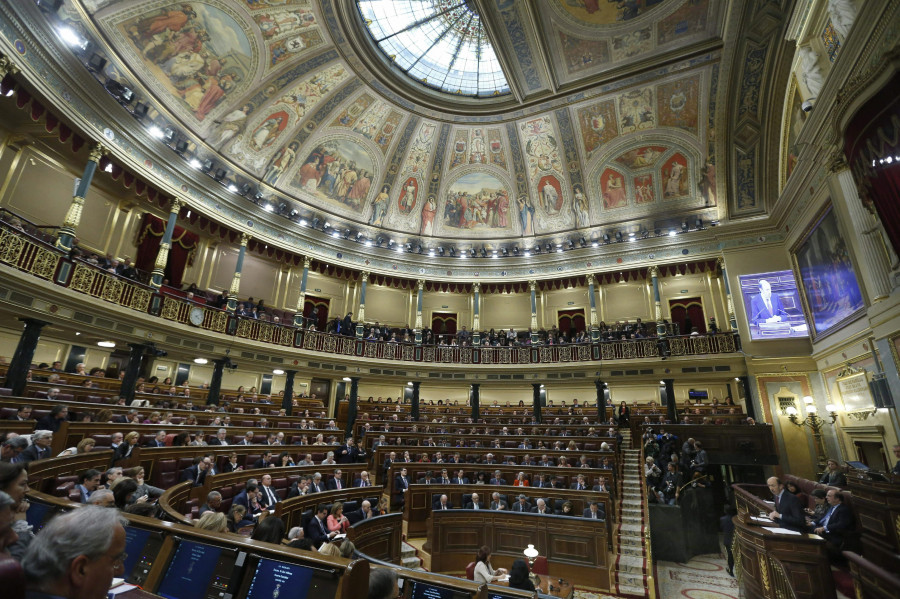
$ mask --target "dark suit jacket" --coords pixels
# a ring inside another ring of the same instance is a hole
[[[204,483],[208,470],[201,472],[199,472],[198,465],[195,464],[183,470],[180,479],[181,482],[188,481],[192,481],[194,486],[200,486]],[[199,480],[198,479],[198,471],[199,473]]]
[[[405,489],[407,489],[410,481],[409,477],[406,478],[406,482],[405,484],[401,476],[397,476],[394,481],[394,488],[398,493]]]
[[[48,414],[48,415],[37,421],[35,426],[35,430],[49,430],[57,433],[63,421],[63,420],[55,418]]]
[[[460,484],[458,476],[456,477],[451,477],[451,484]],[[463,477],[462,481],[463,481],[461,484],[467,484],[469,483],[469,479],[467,477]]]
[[[544,515],[553,515],[553,514],[552,510],[548,507],[545,506],[545,510]],[[531,513],[539,513],[539,509],[536,505],[531,509]]]
[[[29,446],[19,454],[18,461],[26,463],[32,461],[51,457],[52,451],[48,448],[39,453],[38,447],[33,444]]]
[[[337,455],[336,461],[339,463],[346,464],[353,463],[359,461],[361,454],[360,450],[356,447],[341,446],[336,453]],[[342,453],[346,450],[347,454]]]
[[[223,469],[223,473],[228,473],[236,471],[240,466],[240,464],[234,465],[236,464],[232,464],[229,460],[224,464]]]
[[[309,484],[308,493],[323,492],[327,489],[326,484],[321,482],[317,484],[313,482]]]
[[[505,479],[496,479],[492,478],[490,481],[491,486],[492,485],[505,485],[507,484]]]
[[[842,503],[835,506],[828,523],[827,530],[822,536],[828,541],[839,546],[843,543],[845,535],[854,528],[854,522],[852,517],[850,508],[846,505]],[[824,515],[820,520],[815,523],[814,527],[822,526],[826,517]]]
[[[264,486],[260,484],[259,487],[260,494],[259,499],[259,504],[264,507],[268,507],[272,506],[280,501],[276,489],[272,486],[269,487],[274,495],[274,502],[270,503],[267,491],[266,491]]]
[[[261,459],[256,460],[253,465],[253,468],[267,468],[273,466],[271,463],[263,458],[259,458]]]
[[[149,448],[163,447],[165,446],[165,442],[159,443],[155,438],[150,441],[143,446]]]
[[[228,445],[228,443],[226,442],[221,441],[221,440],[214,436],[208,441],[208,445]]]
[[[491,510],[497,510],[501,509],[501,505],[503,510],[508,510],[508,505],[506,501],[500,500],[498,501],[492,501],[489,506]]]
[[[326,488],[329,490],[337,490],[337,485],[336,480],[333,478],[327,481]],[[351,486],[342,477],[341,482],[341,489],[345,489]]]
[[[364,487],[362,478],[354,480],[353,485],[355,487]],[[372,486],[371,479],[368,482],[368,486]]]
[[[758,324],[773,316],[783,316],[782,321],[787,315],[780,298],[777,294],[772,293],[770,300],[772,311],[768,310],[763,299],[760,295],[753,296],[751,300],[750,321],[753,324]]]
[[[570,484],[570,489],[577,490],[578,486],[577,482]],[[587,490],[590,488],[588,484],[583,482],[582,486],[582,490]]]
[[[439,498],[437,501],[433,503],[432,507],[433,511],[441,510],[440,502]],[[448,499],[446,506],[448,510],[453,509],[453,507],[452,502]]]
[[[804,531],[806,527],[804,512],[800,500],[790,492],[785,489],[782,494],[775,511],[781,514],[781,518],[775,520],[786,528],[799,531]]]
[[[318,518],[315,514],[310,520],[305,529],[305,538],[310,539],[317,548],[319,547],[328,540],[327,531],[327,526],[325,522],[318,519]]]
[[[470,501],[470,502],[466,504],[465,509],[473,510],[476,509],[474,504],[475,503]],[[482,510],[488,509],[486,505],[483,502],[479,502],[478,508],[477,509]]]
[[[235,504],[244,506],[247,510],[247,516],[248,518],[254,514],[252,514],[253,510],[250,505],[248,495],[245,489],[233,498],[232,505],[236,505]]]
[[[598,519],[605,520],[605,512],[602,506],[598,506],[598,511],[597,513]],[[589,507],[583,510],[583,517],[591,519],[591,511]]]

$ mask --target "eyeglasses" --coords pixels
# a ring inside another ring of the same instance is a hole
[[[124,563],[127,559],[129,555],[125,552],[120,553],[112,562],[114,569],[118,569],[124,567]]]

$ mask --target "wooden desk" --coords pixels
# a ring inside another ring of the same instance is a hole
[[[796,599],[837,599],[824,539],[812,534],[784,535],[775,533],[769,528],[745,524],[743,516],[735,516],[733,520],[735,527],[734,553],[738,571],[737,575],[743,594],[751,599],[778,599],[792,596]]]
[[[574,585],[569,581],[564,579],[551,577],[548,575],[539,575],[539,581],[538,590],[541,594],[562,599],[571,599],[574,595]],[[488,592],[490,596],[491,587],[498,586],[502,586],[504,590],[493,589],[498,592],[509,592],[508,581],[493,585],[488,585]]]
[[[401,564],[401,551],[403,528],[402,514],[397,513],[375,516],[367,520],[363,520],[350,527],[347,534],[347,538],[352,541],[358,551],[372,558],[399,565]]]
[[[494,567],[509,568],[514,560],[522,557],[522,550],[532,543],[548,561],[550,577],[590,581],[592,586],[610,592],[610,562],[606,540],[606,522],[566,517],[491,511],[450,510],[432,513],[427,539],[431,545],[432,571],[464,571],[468,563],[474,560],[476,548],[486,545],[492,549]]]
[[[848,477],[848,489],[853,495],[853,508],[857,513],[862,529],[861,541],[863,552],[868,559],[889,572],[900,572],[900,484]]]
[[[779,461],[772,426],[763,424],[753,425],[726,424],[722,425],[668,425],[648,424],[656,433],[661,429],[678,436],[679,448],[689,437],[701,442],[708,455],[711,464],[739,465],[777,465]],[[639,442],[646,426],[639,423],[631,426],[636,435],[633,439]]]

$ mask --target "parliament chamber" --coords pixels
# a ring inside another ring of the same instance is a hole
[[[0,581],[5,597],[92,599],[105,593],[175,599],[363,598],[380,599],[643,598],[888,599],[900,590],[900,201],[900,0],[22,0],[0,3]]]

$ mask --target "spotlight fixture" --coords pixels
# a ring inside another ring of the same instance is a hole
[[[362,237],[362,233],[361,232],[357,232],[355,236],[355,241],[359,242],[360,241]]]
[[[351,230],[350,229],[346,229],[343,234],[343,238],[346,239],[348,239],[349,238],[351,234]]]
[[[487,254],[487,252],[484,246],[483,246],[480,251],[482,257],[485,258]]]
[[[587,241],[585,237],[583,235],[580,239],[580,243],[581,247],[586,247],[587,245]]]
[[[311,227],[314,229],[318,228],[319,222],[320,222],[318,218],[313,218],[311,222]]]
[[[214,179],[217,181],[222,181],[225,177],[227,175],[227,171],[223,168],[219,168],[215,170],[214,175]]]
[[[187,151],[188,147],[188,142],[183,139],[179,139],[175,145],[175,150],[177,154],[183,155]]]
[[[545,250],[549,253],[552,249],[552,245],[549,241],[545,243]]]
[[[574,241],[570,239],[568,242],[569,249],[574,249],[575,245]],[[582,241],[582,247],[584,244],[584,240],[582,237],[581,243]]]
[[[381,247],[385,240],[384,237],[379,235],[376,239],[376,245],[379,247]]]
[[[514,246],[513,249],[513,254],[516,256],[520,255],[519,254],[519,250],[518,246]]]
[[[687,221],[683,221],[681,225],[682,231],[687,232],[689,228]]]
[[[244,183],[239,189],[239,195],[244,196],[248,195],[251,190],[251,185],[248,183]]]
[[[281,214],[285,214],[289,212],[288,205],[284,202],[280,202],[278,206],[279,213]]]
[[[607,233],[606,233],[603,235],[603,239],[604,243],[609,244],[611,241],[610,235]]]
[[[438,249],[438,253],[442,256],[444,256],[445,253],[445,249],[441,246],[439,246]]]
[[[677,233],[673,228],[672,230],[670,230],[668,234],[670,237],[674,237]]]
[[[115,342],[109,341],[100,341],[96,344],[100,347],[108,348],[112,348],[116,347],[116,346]]]
[[[170,144],[174,140],[176,132],[172,127],[166,127],[163,133],[162,138],[166,144]]]
[[[531,252],[529,249],[525,249],[524,252],[524,257],[526,257],[526,258],[531,256]]]
[[[475,249],[473,247],[470,251],[472,257],[476,257],[477,253]]]
[[[621,231],[616,231],[615,236],[616,241],[618,242],[622,242],[623,240],[623,235]]]
[[[204,358],[194,358],[194,363],[202,365],[204,365],[208,363],[208,359]]]
[[[128,105],[133,101],[134,97],[134,93],[132,89],[123,86],[121,93],[119,95],[119,101],[124,105]]]
[[[557,244],[556,249],[557,253],[562,253],[564,250],[562,244]]]
[[[393,248],[394,244],[395,246],[395,241],[392,239],[391,238],[388,242],[388,249]]]
[[[193,168],[198,170],[200,169],[202,165],[200,161],[199,160],[195,158],[191,158],[189,162],[189,165]]]
[[[451,247],[450,246],[449,251],[450,256],[455,257],[456,253],[455,248]]]
[[[209,173],[213,168],[214,164],[212,160],[211,159],[207,159],[202,162],[201,168],[200,170],[205,173]]]
[[[282,369],[273,369],[273,374],[278,376],[286,374],[284,373],[286,372]]]
[[[504,247],[502,250],[503,256],[506,257],[509,255],[509,251],[508,248]]]
[[[428,256],[430,257],[434,257],[435,255],[435,250],[432,248],[428,250]]]
[[[105,67],[107,63],[106,59],[100,55],[95,52],[90,58],[87,64],[88,71],[97,73],[102,72]]]
[[[147,116],[149,108],[147,104],[138,101],[132,113],[135,118],[141,119]]]
[[[302,218],[301,217],[298,221],[298,224],[301,226],[307,226],[308,223],[307,223],[306,219]]]
[[[703,228],[703,222],[702,218],[698,216],[695,220],[695,227],[698,231],[699,230]]]
[[[656,228],[654,231],[654,233],[656,236],[660,236],[662,233],[661,229],[660,228]]]
[[[238,193],[239,189],[233,182],[229,182],[227,186],[227,188],[230,192],[234,193]]]
[[[599,241],[595,239],[592,239],[591,242],[591,246],[595,248],[599,246]]]
[[[642,229],[641,232],[641,238],[645,239],[649,237],[650,232],[646,229]]]
[[[423,248],[421,244],[416,244],[415,249],[416,253],[421,254],[423,253]]]
[[[264,196],[262,192],[258,191],[254,194],[253,199],[254,201],[259,202]]]

